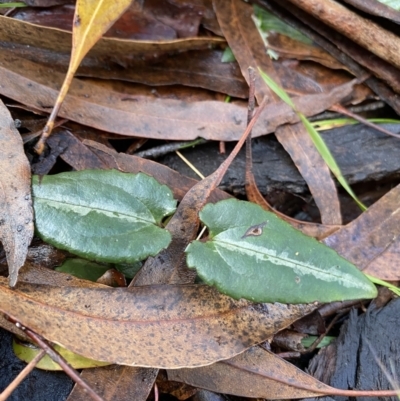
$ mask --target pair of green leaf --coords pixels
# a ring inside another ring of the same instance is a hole
[[[188,266],[196,269],[200,277],[207,283],[215,286],[222,292],[235,298],[244,298],[257,302],[303,303],[316,301],[323,302],[347,299],[372,298],[376,296],[376,290],[373,284],[355,267],[331,249],[296,230],[273,214],[252,203],[234,200],[227,200],[205,206],[199,217],[209,229],[211,239],[207,242],[193,241],[186,250]],[[169,232],[161,227],[162,219],[175,211],[176,203],[170,189],[145,174],[129,174],[116,171],[81,171],[43,177],[41,183],[36,176],[33,180],[33,194],[37,233],[47,242],[85,258],[102,262],[131,263],[155,255],[168,245],[171,239]]]

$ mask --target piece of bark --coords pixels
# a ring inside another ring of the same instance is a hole
[[[351,185],[363,182],[397,179],[400,177],[400,161],[398,157],[400,143],[398,139],[385,135],[362,125],[353,125],[330,130],[321,133],[341,169],[344,176]],[[278,142],[271,136],[253,140],[253,170],[258,187],[264,196],[275,189],[295,194],[303,195],[307,193],[307,186],[287,154]],[[226,156],[219,154],[217,144],[209,144],[181,151],[205,176],[218,166]],[[245,156],[243,151],[235,160],[222,181],[220,189],[239,195],[245,195],[244,185],[245,163]],[[195,173],[175,155],[171,154],[160,159],[161,163],[189,177],[195,177]],[[382,126],[391,131],[396,133],[400,131],[400,124],[383,124]],[[227,152],[231,145],[227,143]]]
[[[338,388],[347,389],[392,389],[387,372],[390,376],[400,370],[400,349],[398,339],[398,322],[400,318],[400,299],[395,299],[383,308],[378,308],[372,304],[368,309],[367,313],[357,316],[357,312],[353,310],[348,321],[343,325],[337,341],[324,349],[310,362],[309,370],[312,375],[325,383]],[[307,401],[328,401],[332,399],[346,401],[352,399],[347,397],[326,397],[315,399],[307,399]],[[367,398],[362,397],[357,399],[363,401],[376,401],[382,398]],[[396,400],[396,396],[384,400]]]

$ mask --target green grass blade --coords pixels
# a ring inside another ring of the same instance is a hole
[[[0,8],[10,8],[23,7],[27,7],[27,4],[26,4],[22,2],[12,2],[8,3],[4,3],[0,4]]]
[[[261,70],[259,68],[260,75],[273,92],[283,101],[293,108],[306,128],[317,150],[329,168],[343,187],[363,211],[367,209],[365,205],[358,199],[343,176],[339,167],[329,149],[322,138],[307,118],[301,113],[297,111],[293,102],[289,96],[274,80]]]
[[[386,287],[392,291],[395,295],[400,296],[400,288],[399,288],[388,282],[375,277],[368,274],[364,273],[365,275],[372,283]]]

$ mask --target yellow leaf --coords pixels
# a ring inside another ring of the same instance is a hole
[[[73,40],[71,57],[68,71],[52,112],[47,123],[43,130],[42,135],[35,148],[36,152],[40,154],[43,152],[45,141],[50,135],[53,128],[55,119],[67,93],[75,73],[83,58],[94,45],[111,26],[131,4],[133,0],[77,0],[73,24]]]
[[[133,0],[77,0],[73,24],[73,44],[70,65],[69,69],[73,71],[73,75],[84,57],[88,52],[102,36],[114,23],[129,6]]]

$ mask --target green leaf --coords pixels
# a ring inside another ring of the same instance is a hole
[[[175,211],[176,203],[169,188],[160,184],[153,178],[144,174],[129,174],[116,171],[86,170],[43,177],[40,182],[37,176],[33,176],[33,196],[37,233],[44,240],[55,246],[90,260],[119,263],[132,263],[156,254],[170,244],[171,237],[168,231],[159,227],[162,219]]]
[[[103,265],[83,259],[77,258],[71,258],[66,260],[63,264],[55,269],[57,271],[69,274],[81,279],[89,280],[95,282],[108,270],[113,267],[109,265]]]
[[[236,61],[236,59],[230,47],[226,47],[223,54],[221,58],[221,62],[223,63],[227,63]]]
[[[400,1],[398,0],[379,0],[379,2],[398,11],[400,11]]]
[[[323,348],[329,345],[337,339],[337,337],[331,336],[325,336],[322,340],[317,346],[316,348],[318,349]],[[312,346],[313,344],[319,337],[315,336],[309,336],[302,339],[301,342],[304,348],[308,348]]]
[[[231,199],[205,206],[199,217],[210,230],[210,240],[206,242],[195,241],[187,247],[187,263],[190,268],[196,268],[198,274],[207,284],[215,286],[223,293],[236,299],[244,298],[257,302],[275,302],[290,303],[327,302],[354,299],[374,298],[377,294],[375,286],[352,264],[338,255],[335,251],[298,231],[272,213],[265,211],[259,206],[252,203]]]
[[[256,5],[253,6],[254,13],[254,17],[256,24],[258,28],[262,33],[267,34],[272,31],[278,33],[307,44],[311,44],[313,43],[311,39],[304,35],[299,31],[284,22],[280,19],[264,9]]]
[[[115,265],[115,268],[120,272],[127,278],[129,279],[133,279],[134,277],[138,272],[141,268],[143,264],[142,262],[134,262],[136,263],[127,264],[123,264],[125,263]]]
[[[2,3],[0,4],[0,8],[15,8],[19,7],[19,8],[23,7],[27,7],[27,4],[22,2],[10,2],[8,3]]]
[[[110,363],[100,361],[96,361],[79,355],[72,352],[54,343],[53,347],[73,368],[78,369],[90,368],[110,365]],[[13,339],[13,350],[16,356],[24,362],[29,363],[42,350],[31,343],[24,343]],[[54,371],[62,370],[63,369],[46,354],[38,363],[35,367],[40,369]]]

